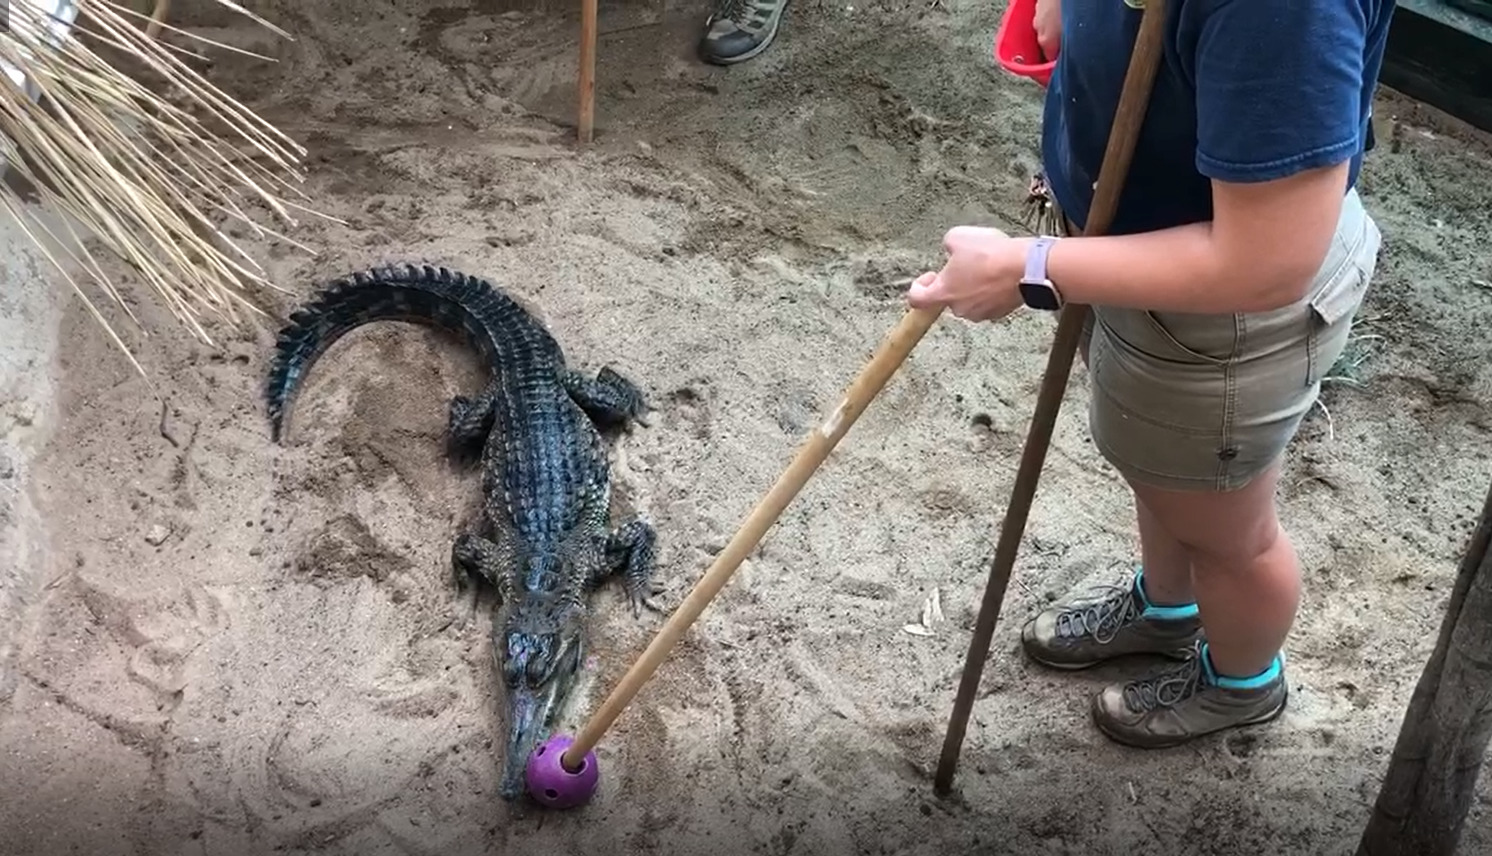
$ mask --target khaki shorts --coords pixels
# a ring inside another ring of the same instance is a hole
[[[1295,305],[1264,313],[1201,315],[1093,307],[1083,335],[1091,384],[1090,430],[1098,449],[1127,479],[1172,490],[1225,491],[1242,487],[1278,460],[1317,399],[1322,380],[1345,348],[1352,321],[1375,270],[1382,235],[1354,190],[1347,195],[1335,237],[1306,297]]]

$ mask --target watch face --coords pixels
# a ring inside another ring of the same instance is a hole
[[[1060,302],[1054,288],[1044,283],[1030,282],[1021,282],[1020,291],[1025,304],[1030,308],[1048,311],[1057,311],[1060,307]]]

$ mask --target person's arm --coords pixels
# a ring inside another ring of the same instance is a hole
[[[1344,195],[1349,165],[1344,162],[1257,184],[1213,181],[1214,220],[1135,235],[1063,238],[1049,252],[1048,275],[1066,300],[1086,304],[1176,312],[1221,313],[1266,311],[1300,301],[1319,268],[1335,232]]]
[[[1050,61],[1056,58],[1060,49],[1061,33],[1061,0],[1036,0],[1033,25],[1045,60]]]
[[[1049,254],[1049,276],[1068,301],[1165,311],[1214,313],[1264,311],[1300,300],[1323,259],[1333,237],[1345,191],[1349,159],[1358,149],[1364,50],[1371,26],[1357,0],[1315,3],[1290,0],[1215,0],[1191,4],[1199,15],[1191,72],[1197,89],[1198,134],[1197,168],[1213,180],[1213,221],[1138,235],[1062,239]]]

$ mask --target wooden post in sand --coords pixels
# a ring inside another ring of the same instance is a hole
[[[1409,703],[1393,753],[1370,818],[1356,851],[1357,856],[1452,856],[1456,851],[1492,736],[1492,493],[1489,489],[1479,523],[1464,554],[1438,638]]]
[[[595,73],[598,33],[598,0],[581,0],[581,27],[578,78],[578,117],[577,126],[578,140],[582,145],[591,143],[593,137]]]

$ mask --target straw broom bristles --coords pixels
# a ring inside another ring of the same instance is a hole
[[[214,214],[242,221],[258,234],[293,241],[253,219],[245,209],[257,203],[293,227],[296,212],[323,216],[280,195],[306,196],[294,187],[304,179],[295,166],[306,150],[243,105],[216,88],[178,56],[184,50],[150,37],[137,22],[147,17],[111,0],[73,0],[78,14],[67,37],[55,38],[53,16],[35,0],[11,0],[8,32],[0,33],[0,62],[18,69],[40,93],[40,104],[6,75],[0,75],[0,158],[35,187],[43,204],[80,224],[85,236],[64,221],[63,237],[36,218],[9,187],[0,187],[0,201],[59,271],[138,372],[145,374],[132,353],[42,237],[47,237],[138,324],[118,289],[83,241],[93,238],[132,268],[199,340],[213,344],[201,322],[210,313],[237,325],[243,310],[263,314],[246,296],[249,283],[282,290],[266,278],[263,269],[213,223]],[[104,60],[79,36],[119,53],[157,75],[165,86],[184,94],[191,111],[176,106]],[[289,38],[288,34],[229,0],[213,0]],[[223,136],[209,130],[209,125],[225,129]]]

